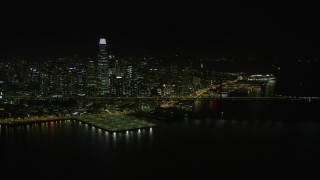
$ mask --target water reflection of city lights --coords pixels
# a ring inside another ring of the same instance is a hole
[[[140,143],[141,137],[141,130],[139,129],[137,134],[137,138]]]
[[[113,141],[116,142],[117,138],[117,133],[115,132],[113,132]]]

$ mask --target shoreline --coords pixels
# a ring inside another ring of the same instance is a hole
[[[158,124],[144,120],[142,120],[132,115],[132,113],[114,113],[110,114],[89,114],[76,116],[54,117],[45,117],[23,118],[18,118],[0,119],[0,125],[11,126],[15,126],[27,124],[38,123],[58,121],[75,120],[101,129],[110,132],[118,132],[132,130],[136,130],[146,128],[150,128],[158,126]]]

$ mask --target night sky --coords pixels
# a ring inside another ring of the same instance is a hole
[[[118,56],[144,56],[145,50],[149,56],[159,56],[177,54],[193,54],[210,56],[281,57],[319,57],[319,12],[316,5],[304,2],[277,3],[265,2],[246,3],[228,0],[223,2],[203,4],[194,2],[187,4],[158,3],[125,4],[118,5],[110,4],[85,4],[77,6],[49,4],[33,6],[29,4],[17,7],[13,5],[4,7],[0,15],[1,24],[0,35],[1,40],[0,51],[2,57],[9,56],[71,56],[75,55],[86,56],[95,56],[97,51],[99,37],[106,37],[112,53]]]

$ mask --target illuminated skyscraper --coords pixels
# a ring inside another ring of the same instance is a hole
[[[99,94],[101,95],[105,95],[109,93],[110,91],[110,84],[109,71],[108,56],[106,39],[104,38],[100,38],[99,44],[99,48],[97,66],[97,72],[98,82]]]
[[[87,87],[86,92],[87,96],[96,96],[98,92],[97,91],[97,84],[96,67],[96,61],[95,63],[94,59],[88,58],[86,62],[86,79]]]

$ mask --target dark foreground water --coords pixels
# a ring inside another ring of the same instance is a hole
[[[273,115],[266,116],[266,110],[258,111],[257,109],[250,115],[250,108],[257,106],[256,102],[251,105],[242,106],[228,105],[234,109],[224,109],[226,113],[226,118],[220,118],[213,115],[210,110],[214,111],[217,107],[210,102],[201,102],[201,110],[208,108],[203,112],[208,117],[196,120],[183,119],[170,123],[162,123],[156,128],[118,133],[109,133],[76,121],[67,121],[33,124],[11,127],[1,126],[1,136],[0,140],[1,154],[1,177],[30,177],[39,179],[58,178],[86,178],[90,179],[100,177],[104,179],[173,179],[190,177],[200,179],[205,179],[217,177],[246,177],[254,179],[287,177],[300,177],[305,178],[319,176],[320,144],[320,123],[315,120],[305,119],[301,115],[291,121],[289,117],[296,117],[299,106],[283,107],[292,111],[293,115],[288,114],[286,119],[283,114],[277,118],[271,118],[276,115],[274,111],[268,111]],[[238,118],[229,114],[236,113],[241,114],[241,108],[243,113],[247,114],[248,118],[244,115]],[[194,109],[199,108],[199,103]],[[259,119],[259,112],[262,113]]]

